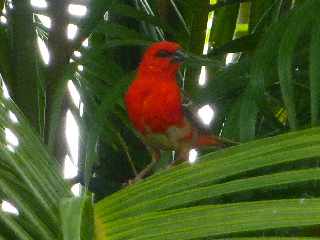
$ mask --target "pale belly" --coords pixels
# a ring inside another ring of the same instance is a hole
[[[186,120],[185,123],[183,127],[175,127],[175,126],[168,128],[164,134],[157,133],[153,133],[149,131],[147,131],[148,133],[144,135],[144,138],[147,144],[154,148],[165,150],[178,150],[181,146],[182,145],[191,144],[192,138],[192,129],[190,125]]]
[[[178,147],[177,146],[174,142],[171,141],[167,135],[161,134],[149,134],[145,136],[145,140],[147,144],[154,148],[164,150],[174,150]]]

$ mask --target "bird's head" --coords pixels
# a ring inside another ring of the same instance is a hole
[[[140,64],[139,69],[140,72],[159,73],[176,74],[181,64],[186,58],[186,54],[182,51],[181,47],[178,43],[166,41],[162,41],[153,44],[147,49]]]

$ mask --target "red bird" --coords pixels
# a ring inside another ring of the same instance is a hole
[[[177,153],[177,160],[186,160],[190,149],[196,147],[207,145],[213,145],[222,146],[221,140],[216,137],[206,134],[201,134],[196,127],[185,115],[183,109],[181,92],[177,82],[176,76],[180,66],[186,56],[183,52],[179,44],[172,42],[162,41],[153,44],[147,49],[140,64],[135,78],[125,95],[125,103],[129,117],[134,126],[142,136],[144,141],[154,152],[153,161],[150,165],[144,172],[139,174],[139,178],[147,172],[160,156],[160,150],[175,150]]]

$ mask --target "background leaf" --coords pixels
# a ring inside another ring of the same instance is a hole
[[[78,198],[70,198],[62,199],[60,205],[60,210],[62,227],[63,239],[67,240],[93,239],[93,228],[94,230],[93,221],[93,213],[92,198],[89,196]]]

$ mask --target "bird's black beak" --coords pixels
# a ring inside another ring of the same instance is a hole
[[[183,50],[179,49],[177,51],[172,54],[171,59],[172,59],[171,61],[175,63],[181,63],[185,61],[187,57],[187,55]]]

